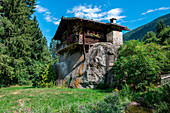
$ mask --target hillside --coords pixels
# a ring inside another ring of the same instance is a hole
[[[170,25],[170,12],[169,14],[162,16],[154,20],[149,23],[139,27],[133,30],[128,32],[123,35],[124,39],[124,41],[135,39],[140,39],[141,40],[145,34],[149,31],[153,31],[156,32],[156,25],[159,20],[162,20],[166,26],[169,25]]]

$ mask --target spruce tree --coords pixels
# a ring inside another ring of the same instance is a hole
[[[10,81],[7,83],[0,83],[1,84],[7,85],[16,84],[28,84],[31,78],[33,78],[34,73],[33,69],[35,65],[36,62],[44,64],[51,62],[50,54],[47,48],[46,41],[46,40],[38,26],[38,23],[35,16],[33,20],[31,17],[35,11],[35,0],[2,0],[1,2],[2,9],[0,10],[1,16],[1,20],[0,29],[2,32],[0,33],[1,41],[1,46],[3,46],[3,48],[0,55],[1,55],[1,61],[0,68],[2,68],[2,71],[0,71],[0,75],[3,80],[6,81]],[[41,70],[38,67],[37,71]]]
[[[160,38],[158,37],[160,32],[165,28],[165,26],[162,20],[161,20],[157,23],[156,28],[157,28],[156,33],[157,38]]]
[[[56,48],[57,50],[57,41],[56,41],[53,39],[51,39],[50,45],[50,49],[49,49],[53,58],[55,58],[57,53],[55,52],[57,52]]]

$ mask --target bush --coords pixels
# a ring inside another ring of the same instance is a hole
[[[153,43],[149,43],[145,45],[144,42],[139,42],[139,40],[134,40],[126,42],[126,44],[122,45],[120,49],[119,48],[119,53],[118,58],[116,62],[114,62],[114,66],[113,68],[115,81],[115,86],[120,87],[125,83],[132,86],[130,87],[135,90],[145,90],[145,86],[147,86],[151,83],[156,84],[160,82],[160,78],[159,75],[163,72],[164,68],[166,68],[168,64],[168,60],[166,56],[166,54],[163,50],[160,45]]]
[[[56,76],[52,65],[48,64],[47,67],[44,72],[41,76],[42,78],[41,83],[42,81],[41,86],[44,87],[51,87],[55,84]]]
[[[54,85],[56,76],[54,71],[52,65],[49,64],[47,65],[39,63],[36,63],[35,67],[34,65],[33,74],[33,78],[32,80],[33,86],[38,87],[52,87]],[[41,71],[36,71],[39,70]]]
[[[133,100],[138,102],[142,104],[143,106],[151,108],[155,110],[156,112],[161,113],[169,113],[170,111],[170,107],[169,109],[170,103],[170,98],[169,100],[170,94],[170,84],[165,84],[167,85],[161,86],[162,87],[151,89],[153,88],[148,88],[146,92],[136,93],[134,93],[133,98]]]

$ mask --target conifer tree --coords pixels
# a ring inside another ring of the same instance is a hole
[[[57,45],[57,41],[56,41],[53,39],[51,39],[50,45],[50,49],[49,49],[53,58],[55,58],[57,53],[56,52]]]
[[[157,28],[156,33],[157,38],[160,38],[158,37],[160,32],[165,28],[165,26],[162,20],[161,20],[157,23],[156,28]]]
[[[1,44],[2,48],[0,53],[1,57],[0,62],[1,60],[0,67],[2,69],[0,72],[0,76],[1,80],[6,81],[10,81],[7,83],[0,83],[1,84],[7,85],[14,84],[28,84],[30,80],[30,79],[34,77],[32,76],[34,72],[32,71],[34,67],[36,62],[40,63],[45,64],[50,62],[51,58],[50,54],[47,48],[46,41],[46,40],[38,26],[38,23],[35,16],[33,20],[31,17],[35,11],[35,0],[2,0],[1,3],[2,8],[0,9],[1,19],[0,30],[2,31],[0,34]],[[39,69],[39,67],[37,71],[41,70]]]

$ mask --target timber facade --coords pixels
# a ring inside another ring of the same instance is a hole
[[[96,43],[101,42],[109,42],[117,44],[118,43],[122,44],[123,43],[122,30],[130,30],[126,27],[121,25],[116,24],[116,19],[112,18],[111,20],[110,18],[110,23],[98,22],[99,21],[90,20],[83,18],[74,17],[70,18],[63,18],[62,16],[59,26],[53,39],[57,40],[58,42],[57,47],[57,51],[59,54],[65,52],[63,51],[71,45],[76,44],[86,46],[90,46]]]

